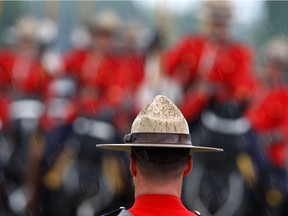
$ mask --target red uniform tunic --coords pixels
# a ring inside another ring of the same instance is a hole
[[[28,59],[23,58],[16,53],[8,52],[3,51],[0,55],[0,68],[1,74],[0,72],[1,79],[0,84],[0,88],[12,90],[14,92],[24,94],[40,94],[44,93],[49,78],[43,69],[43,68],[39,59]]]
[[[267,150],[270,161],[277,167],[283,167],[287,161],[288,153],[288,111],[288,88],[280,87],[271,91],[266,94],[261,101],[251,105],[252,106],[246,114],[251,123],[252,128],[253,128],[259,133],[265,134],[270,133],[267,137],[268,141],[270,145]]]
[[[133,104],[130,99],[126,105],[123,105],[129,97],[133,98],[133,95],[138,87],[143,78],[143,70],[144,60],[143,56],[136,54],[109,54],[98,56],[87,50],[79,50],[77,51],[73,51],[64,57],[65,70],[67,74],[72,74],[77,79],[79,87],[79,94],[77,104],[83,114],[90,116],[94,116],[100,111],[109,108],[117,112],[122,113],[115,120],[115,125],[123,125],[123,121],[127,122],[127,115],[122,115],[126,112],[121,109]]]
[[[4,124],[4,126],[8,119],[8,104],[10,100],[15,96],[38,96],[42,97],[46,90],[47,85],[50,79],[43,69],[40,60],[36,58],[27,58],[19,56],[15,50],[15,52],[9,51],[2,51],[0,54],[0,112],[0,119]]]
[[[116,105],[118,105],[117,110],[114,112],[119,114],[114,120],[114,124],[118,129],[119,133],[126,133],[127,129],[129,130],[131,122],[135,116],[134,101],[135,95],[143,79],[144,75],[144,56],[138,53],[123,53],[117,56],[117,62],[118,60],[117,69],[117,77],[115,81],[114,89],[115,90],[111,91],[112,95],[118,95],[118,101]]]
[[[117,62],[114,56],[110,55],[104,55],[98,56],[93,54],[87,50],[77,50],[69,53],[64,57],[64,61],[65,69],[66,73],[72,75],[76,78],[79,87],[78,92],[78,102],[79,108],[81,112],[87,115],[95,115],[103,104],[112,104],[116,101],[118,101],[119,94],[122,94],[122,92],[117,91],[114,85],[116,83],[117,73]]]
[[[139,54],[126,54],[119,56],[118,60],[119,62],[118,67],[118,74],[117,83],[129,94],[134,94],[137,89],[142,81],[144,76],[144,56]]]
[[[179,198],[175,196],[171,195],[143,195],[138,197],[137,198],[133,206],[128,211],[135,216],[165,216],[169,215],[178,216],[195,216],[197,215],[187,210],[184,206]]]
[[[179,80],[185,88],[191,88],[192,86],[192,91],[188,92],[181,109],[184,115],[187,119],[194,119],[205,107],[211,97],[220,104],[228,101],[241,102],[247,99],[253,87],[252,64],[252,58],[251,51],[245,46],[235,43],[229,42],[224,45],[213,44],[203,37],[197,36],[192,36],[183,39],[176,47],[164,55],[164,70],[169,74]],[[193,88],[196,84],[204,86],[204,88],[211,88],[207,91],[198,90]]]

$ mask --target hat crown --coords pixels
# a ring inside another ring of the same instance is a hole
[[[131,133],[166,133],[189,134],[189,130],[188,125],[186,120],[180,111],[174,103],[166,97],[162,95],[159,95],[154,98],[154,100],[141,110],[141,111],[135,119],[132,125]]]
[[[209,147],[197,146],[193,146],[191,142],[191,138],[189,132],[189,128],[186,120],[176,105],[165,96],[159,95],[154,98],[154,100],[141,110],[141,111],[135,119],[132,125],[131,133],[125,135],[124,139],[125,143],[111,144],[98,144],[97,147],[107,149],[114,150],[131,151],[131,147],[146,147],[177,148],[181,148],[190,149],[190,152],[209,152],[222,151],[222,149],[213,148]]]
[[[90,29],[94,30],[97,29],[112,31],[116,29],[119,26],[120,22],[120,18],[116,12],[112,10],[105,10],[98,13],[90,19],[88,24],[89,24]]]

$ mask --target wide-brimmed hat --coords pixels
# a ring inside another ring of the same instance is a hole
[[[103,32],[103,31],[107,32],[111,32],[115,31],[120,24],[120,18],[117,13],[111,10],[104,10],[91,17],[88,21],[88,28],[92,33]]]
[[[15,27],[16,38],[18,39],[27,38],[36,39],[37,31],[37,24],[38,24],[36,19],[32,17],[21,17],[21,18],[17,20]]]
[[[193,152],[216,152],[223,151],[223,149],[207,147],[197,146],[192,145],[191,138],[189,132],[189,128],[186,120],[180,111],[177,107],[171,100],[164,96],[158,95],[145,107],[141,111],[135,119],[132,125],[131,129],[131,133],[125,135],[124,139],[125,143],[121,144],[97,144],[96,146],[99,148],[114,150],[126,151],[130,151],[132,147],[150,147],[173,148],[180,148],[189,149]]]

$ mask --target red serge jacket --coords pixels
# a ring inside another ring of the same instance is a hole
[[[262,100],[257,103],[253,104],[246,114],[247,118],[250,120],[252,128],[258,132],[262,134],[266,134],[266,141],[270,144],[267,149],[268,156],[271,161],[275,166],[280,167],[284,167],[287,161],[288,147],[288,111],[287,113],[288,105],[288,89],[284,87],[279,87],[279,88],[272,90],[266,94]]]
[[[153,195],[144,195],[137,197],[133,206],[128,211],[135,216],[165,216],[169,215],[178,216],[198,216],[186,209],[179,198],[175,196],[171,195],[155,195],[151,194]]]
[[[252,70],[252,54],[248,47],[231,41],[224,45],[214,44],[203,37],[199,36],[190,36],[181,40],[180,43],[164,55],[164,71],[179,81],[184,87],[193,91],[188,91],[182,105],[181,110],[187,119],[194,119],[204,109],[211,97],[218,103],[224,103],[228,101],[241,102],[249,97],[252,87],[253,89],[254,81]],[[210,91],[202,91],[203,88]],[[196,86],[201,88],[193,88]]]

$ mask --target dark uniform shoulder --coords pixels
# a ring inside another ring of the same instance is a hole
[[[118,216],[133,216],[130,212],[124,209],[123,209]]]

